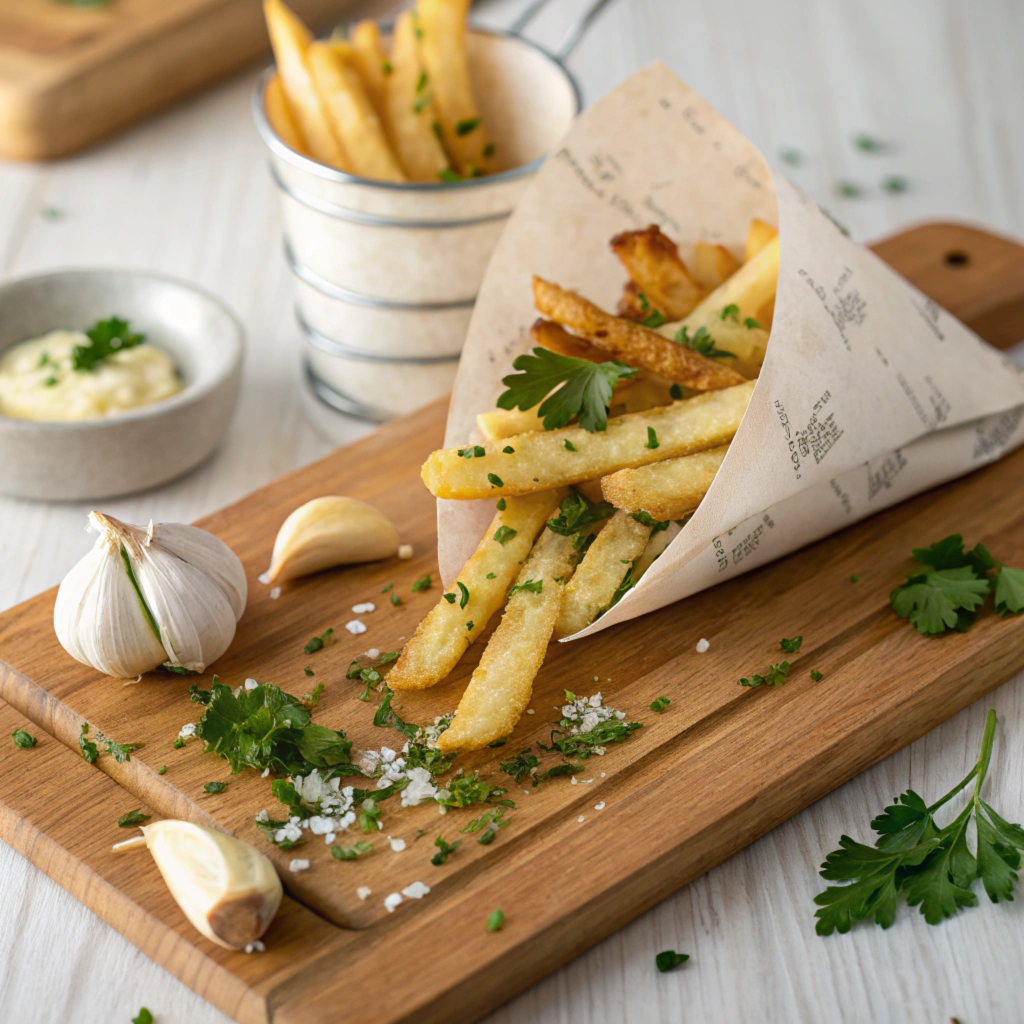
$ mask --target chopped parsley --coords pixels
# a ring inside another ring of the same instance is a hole
[[[491,845],[499,830],[510,824],[511,819],[504,818],[506,807],[500,806],[487,810],[478,818],[472,819],[460,832],[464,834],[476,834],[482,832],[477,841],[479,845]]]
[[[670,387],[669,391],[670,397],[674,400],[681,400],[683,397],[682,389],[680,385],[673,383]]]
[[[411,588],[413,592],[419,592],[428,589],[432,586],[432,578],[429,572],[414,582]]]
[[[543,750],[558,751],[566,758],[574,758],[581,761],[589,758],[592,754],[603,755],[610,744],[623,741],[642,726],[640,722],[625,722],[625,713],[604,705],[600,693],[587,697],[577,697],[567,689],[565,693],[567,703],[561,707],[562,715],[557,727],[551,731],[551,746],[537,745]]]
[[[877,154],[883,152],[887,147],[885,143],[877,138],[866,133],[859,133],[853,136],[852,141],[855,147],[865,153]]]
[[[855,574],[851,574],[848,580],[852,583],[857,583],[860,579],[859,575]]]
[[[788,639],[784,638],[780,640],[780,647],[783,652],[788,653],[795,653],[799,651],[803,640],[803,636],[798,636],[792,639]]]
[[[482,122],[480,117],[459,120],[455,126],[455,131],[456,135],[461,137],[473,132]]]
[[[507,504],[505,498],[500,498],[496,504],[496,509],[499,511],[505,511],[507,508]]]
[[[104,745],[108,753],[120,764],[130,761],[130,753],[139,748],[142,744],[133,743],[121,744],[107,737],[101,730],[97,730],[95,743],[89,740],[88,735],[90,727],[86,721],[82,723],[79,739],[79,745],[84,759],[91,764],[95,763],[100,753],[99,745]]]
[[[506,542],[514,537],[519,532],[505,525],[501,525],[493,536],[493,539],[503,546]]]
[[[581,494],[571,487],[569,495],[559,503],[559,515],[547,521],[547,527],[560,536],[574,536],[582,544],[582,535],[586,528],[613,516],[615,507],[606,501],[591,503]]]
[[[462,842],[460,839],[451,844],[447,843],[440,834],[435,840],[434,845],[439,849],[431,858],[431,864],[435,866],[441,866],[446,863],[448,857],[455,852]]]
[[[144,1006],[139,1009],[137,1017],[132,1018],[132,1024],[154,1024],[154,1019],[151,1012]],[[89,5],[98,5],[107,3],[110,0],[88,0]],[[82,0],[77,0],[78,5],[82,5]],[[68,2],[68,0],[61,0],[61,2]]]
[[[803,154],[795,148],[789,147],[784,149],[780,153],[780,159],[785,163],[791,166],[800,166],[804,160]]]
[[[456,595],[452,592],[446,592],[443,596],[444,600],[453,605],[456,599]]]
[[[656,449],[659,447],[659,443],[655,429],[649,425],[647,428],[647,441],[644,448],[651,449]]]
[[[439,173],[440,180],[449,183],[457,183],[463,180],[461,176],[450,167],[445,167]]]
[[[412,109],[414,113],[419,114],[430,104],[431,98],[429,94],[424,93],[418,97],[414,103]]]
[[[492,572],[491,572],[486,575],[487,580],[488,579],[494,579],[496,578],[496,574]]]
[[[166,774],[167,770],[167,765],[165,765],[158,769],[157,774],[162,776],[162,775]]]
[[[661,713],[668,707],[671,702],[667,696],[660,696],[653,701],[650,705],[650,710]]]
[[[843,180],[837,183],[836,190],[839,195],[845,198],[859,198],[863,195],[863,191],[861,187],[855,183]]]
[[[137,826],[150,819],[150,815],[142,813],[141,809],[137,808],[124,814],[117,819],[117,825],[122,828],[129,828]]]
[[[392,590],[394,586],[393,582],[388,583],[381,588],[381,593],[387,593]]]
[[[118,352],[132,348],[142,343],[145,339],[145,335],[137,333],[130,333],[128,322],[117,317],[113,317],[105,321],[99,321],[85,332],[90,344],[74,346],[72,352],[72,369],[78,371],[92,370],[102,360]]]
[[[632,518],[643,525],[651,527],[654,534],[668,528],[671,520],[659,521],[655,520],[647,511],[642,509],[630,514]]]
[[[386,59],[382,61],[381,70],[383,75],[387,76],[393,73],[393,65]]]
[[[574,444],[568,439],[564,439],[564,445],[565,449],[572,452],[577,452],[578,450]]]
[[[495,152],[495,144],[492,142],[488,142],[485,146],[483,150],[483,155],[485,158],[489,158],[493,156]]]
[[[738,305],[734,304],[728,304],[719,312],[719,319],[723,321],[730,320],[735,323],[739,323],[739,317],[740,309]]]
[[[482,446],[477,445],[457,450],[457,456],[466,459],[481,457],[486,456],[486,449]]]
[[[419,93],[423,92],[427,84],[428,78],[426,70],[421,70],[421,71],[416,84],[416,92]]]
[[[397,593],[393,592],[390,595],[390,600],[393,606],[400,606],[402,603],[402,599]]]
[[[343,847],[339,845],[331,845],[331,853],[335,860],[354,860],[373,851],[373,845],[369,842],[365,840],[359,840],[350,847]]]
[[[29,749],[35,746],[38,742],[37,738],[33,736],[23,729],[15,729],[11,735],[16,746],[22,749]]]
[[[823,678],[823,674],[817,670],[811,670],[810,675],[811,679],[815,682],[819,682]]]
[[[371,700],[370,694],[376,691],[383,678],[377,670],[371,667],[364,668],[357,660],[352,660],[346,675],[346,679],[356,679],[362,681],[365,685],[365,689],[358,699],[362,701],[367,702]]]
[[[745,687],[754,687],[762,685],[769,685],[778,686],[783,684],[786,680],[790,666],[788,661],[783,661],[775,664],[771,664],[764,675],[753,674],[749,677],[745,677],[738,680],[738,685]]]
[[[329,628],[323,634],[314,637],[307,642],[303,649],[305,654],[310,655],[322,649],[332,636],[334,631],[333,628]]]
[[[707,358],[737,358],[734,353],[717,348],[714,340],[704,325],[696,330],[692,338],[688,335],[688,328],[684,325],[677,332],[674,339],[677,343],[688,347]]]
[[[474,621],[470,620],[466,622],[466,627],[468,631],[471,631],[474,627]]]
[[[467,587],[460,581],[456,581],[456,585],[459,589],[461,593],[459,604],[460,609],[464,609],[466,606],[470,598],[470,593]]]
[[[890,175],[883,179],[881,185],[884,191],[893,194],[899,194],[907,191],[909,187],[909,183],[907,179],[899,175]]]
[[[744,319],[743,324],[746,328],[751,330],[756,329],[760,329],[762,325],[753,317],[748,317]]]
[[[538,594],[542,593],[543,579],[537,580],[528,579],[524,583],[512,585],[507,595],[510,597],[517,592],[526,591]]]
[[[212,794],[219,794],[225,790],[227,783],[218,781],[216,782],[209,782],[205,784],[203,788],[205,793]]]
[[[388,664],[393,661],[397,660],[399,656],[399,652],[392,651],[394,652],[385,652],[381,654],[378,663],[379,666],[383,666]]]
[[[490,482],[493,487],[503,487],[504,483],[500,477],[493,473],[488,473],[487,478],[488,482]]]
[[[505,922],[505,915],[501,909],[495,908],[488,916],[486,920],[485,927],[487,932],[495,932],[500,930],[503,926]]]
[[[497,408],[529,410],[539,405],[538,415],[543,418],[544,430],[563,428],[575,417],[579,417],[579,425],[589,432],[606,430],[608,408],[615,385],[622,379],[632,379],[638,370],[615,360],[598,363],[566,356],[536,346],[531,354],[519,355],[512,365],[518,373],[504,377],[502,383],[508,388],[497,399]]]
[[[303,704],[312,711],[315,708],[319,701],[325,687],[324,683],[321,682],[316,685],[312,691],[304,694],[302,700]],[[309,672],[310,676],[314,673]]]
[[[315,673],[310,666],[306,666],[303,671],[307,677],[314,677]]]
[[[508,454],[515,454],[515,449],[509,445],[506,445],[502,450],[503,453]]]
[[[665,973],[672,970],[689,959],[689,955],[678,953],[673,950],[667,950],[657,954],[655,958],[656,965],[659,972]]]

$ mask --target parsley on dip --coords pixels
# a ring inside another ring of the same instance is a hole
[[[16,345],[0,357],[0,415],[28,420],[76,422],[111,416],[165,399],[179,392],[182,386],[174,362],[167,353],[145,342],[145,336],[131,331],[127,321],[115,317],[97,323],[86,332],[61,329]]]

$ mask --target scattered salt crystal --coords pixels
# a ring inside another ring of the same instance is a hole
[[[294,858],[289,863],[289,870],[293,873],[297,873],[308,869],[310,865],[310,861],[307,859]]]
[[[588,784],[593,782],[595,780],[592,778],[590,779],[582,780],[580,781],[584,784]]]
[[[265,952],[266,947],[262,941],[257,940],[244,946],[244,952],[248,954],[256,952],[260,953]]]
[[[709,649],[710,645],[709,641],[705,638],[701,638],[698,642],[696,646],[696,651],[699,653],[704,653]]]
[[[196,723],[188,723],[181,728],[178,737],[180,739],[186,740],[194,737],[196,730]]]
[[[531,791],[527,789],[524,789],[524,794],[529,795],[531,795]]]
[[[602,801],[595,805],[594,809],[599,811],[604,809],[606,805],[605,801]]]
[[[252,678],[247,678],[244,683],[244,690],[249,691],[254,690],[259,685],[256,679]]]
[[[368,886],[361,886],[357,888],[356,893],[359,899],[364,901],[371,895],[372,891]]]
[[[375,609],[375,605],[370,601],[352,606],[352,612],[356,614],[361,614],[373,612]]]
[[[271,589],[270,594],[270,598],[275,600],[279,598],[281,593],[281,588],[278,586],[276,586]]]
[[[335,842],[336,836],[335,832],[331,831],[324,834],[325,844],[329,845]]]
[[[606,773],[605,772],[601,772],[600,775],[601,778],[606,777]]]
[[[370,648],[365,652],[366,656],[372,660],[376,660],[380,654],[379,650],[375,648]]]
[[[269,776],[270,772],[270,768],[268,766],[261,774],[261,778],[265,778]]]
[[[535,714],[535,710],[531,708],[527,709],[526,713],[531,715]]]
[[[387,911],[390,913],[394,912],[395,908],[404,900],[400,892],[393,892],[386,897],[384,901],[384,905]]]
[[[596,674],[593,678],[595,682],[599,682],[600,680],[599,676],[596,676]]]
[[[357,619],[348,622],[345,627],[352,635],[358,635],[366,632],[367,628],[364,623]]]
[[[413,556],[413,547],[409,544],[401,544],[398,549],[398,557],[401,559],[411,559]]]
[[[585,819],[584,815],[580,815],[577,819],[579,823],[583,823]]]
[[[269,819],[269,814],[267,810],[263,809],[256,814],[255,819],[258,822],[267,822]]]
[[[413,899],[419,899],[430,893],[430,887],[420,881],[415,881],[402,890],[402,894],[408,898]]]
[[[572,775],[571,780],[571,784],[573,785],[577,785],[578,781],[576,777]]]
[[[270,579],[269,569],[268,571],[263,573],[258,576],[258,580],[261,584],[266,585],[269,583]]]
[[[393,838],[389,835],[388,837],[391,847],[394,852],[403,852],[406,848],[406,841],[400,838]]]

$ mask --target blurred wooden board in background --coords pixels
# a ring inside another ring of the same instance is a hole
[[[69,155],[225,76],[270,49],[260,0],[93,0],[94,6],[79,6],[54,0],[1,0],[0,5],[0,157],[28,160],[50,159]],[[290,0],[291,7],[312,26],[328,25],[349,6],[347,0]]]

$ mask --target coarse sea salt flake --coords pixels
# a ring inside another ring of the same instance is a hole
[[[352,612],[356,614],[361,614],[373,612],[375,609],[375,604],[371,602],[365,602],[352,606]]]
[[[376,660],[380,654],[379,650],[375,648],[369,648],[365,653],[366,656],[372,660]]]
[[[406,848],[406,841],[400,838],[393,838],[389,835],[388,837],[391,847],[394,852],[403,852]]]
[[[253,690],[258,687],[259,684],[257,680],[253,678],[247,678],[244,683],[244,688],[247,692]]]
[[[276,586],[271,589],[270,594],[270,598],[275,600],[279,598],[281,594],[281,588],[278,586]]]
[[[605,809],[606,805],[605,801],[602,801],[595,805],[594,809],[599,811]]]
[[[258,576],[258,580],[261,584],[266,585],[269,583],[270,579],[269,569],[268,571],[263,573]]]
[[[701,638],[698,642],[696,646],[696,651],[699,653],[704,653],[709,649],[710,645],[709,641],[705,638]]]
[[[352,635],[358,635],[366,632],[367,628],[364,623],[357,619],[347,622],[345,627]]]
[[[415,881],[402,890],[402,894],[408,898],[413,899],[421,899],[430,892],[430,887],[421,881]]]
[[[248,954],[256,952],[265,952],[266,947],[262,941],[257,940],[244,946],[244,952]]]
[[[394,912],[395,908],[403,901],[403,896],[398,892],[393,892],[384,899],[384,905],[387,911],[390,913]]]
[[[411,559],[413,556],[413,547],[409,544],[401,544],[398,549],[398,557],[401,559]]]
[[[289,870],[293,873],[297,873],[306,870],[310,867],[310,861],[307,859],[294,858],[289,863]]]
[[[365,901],[372,893],[372,890],[366,886],[359,886],[356,891],[357,897],[361,900]]]
[[[578,781],[576,777],[572,775],[571,780],[571,784],[573,785],[577,785]]]
[[[577,819],[579,823],[583,823],[585,819],[584,815],[580,815]]]

